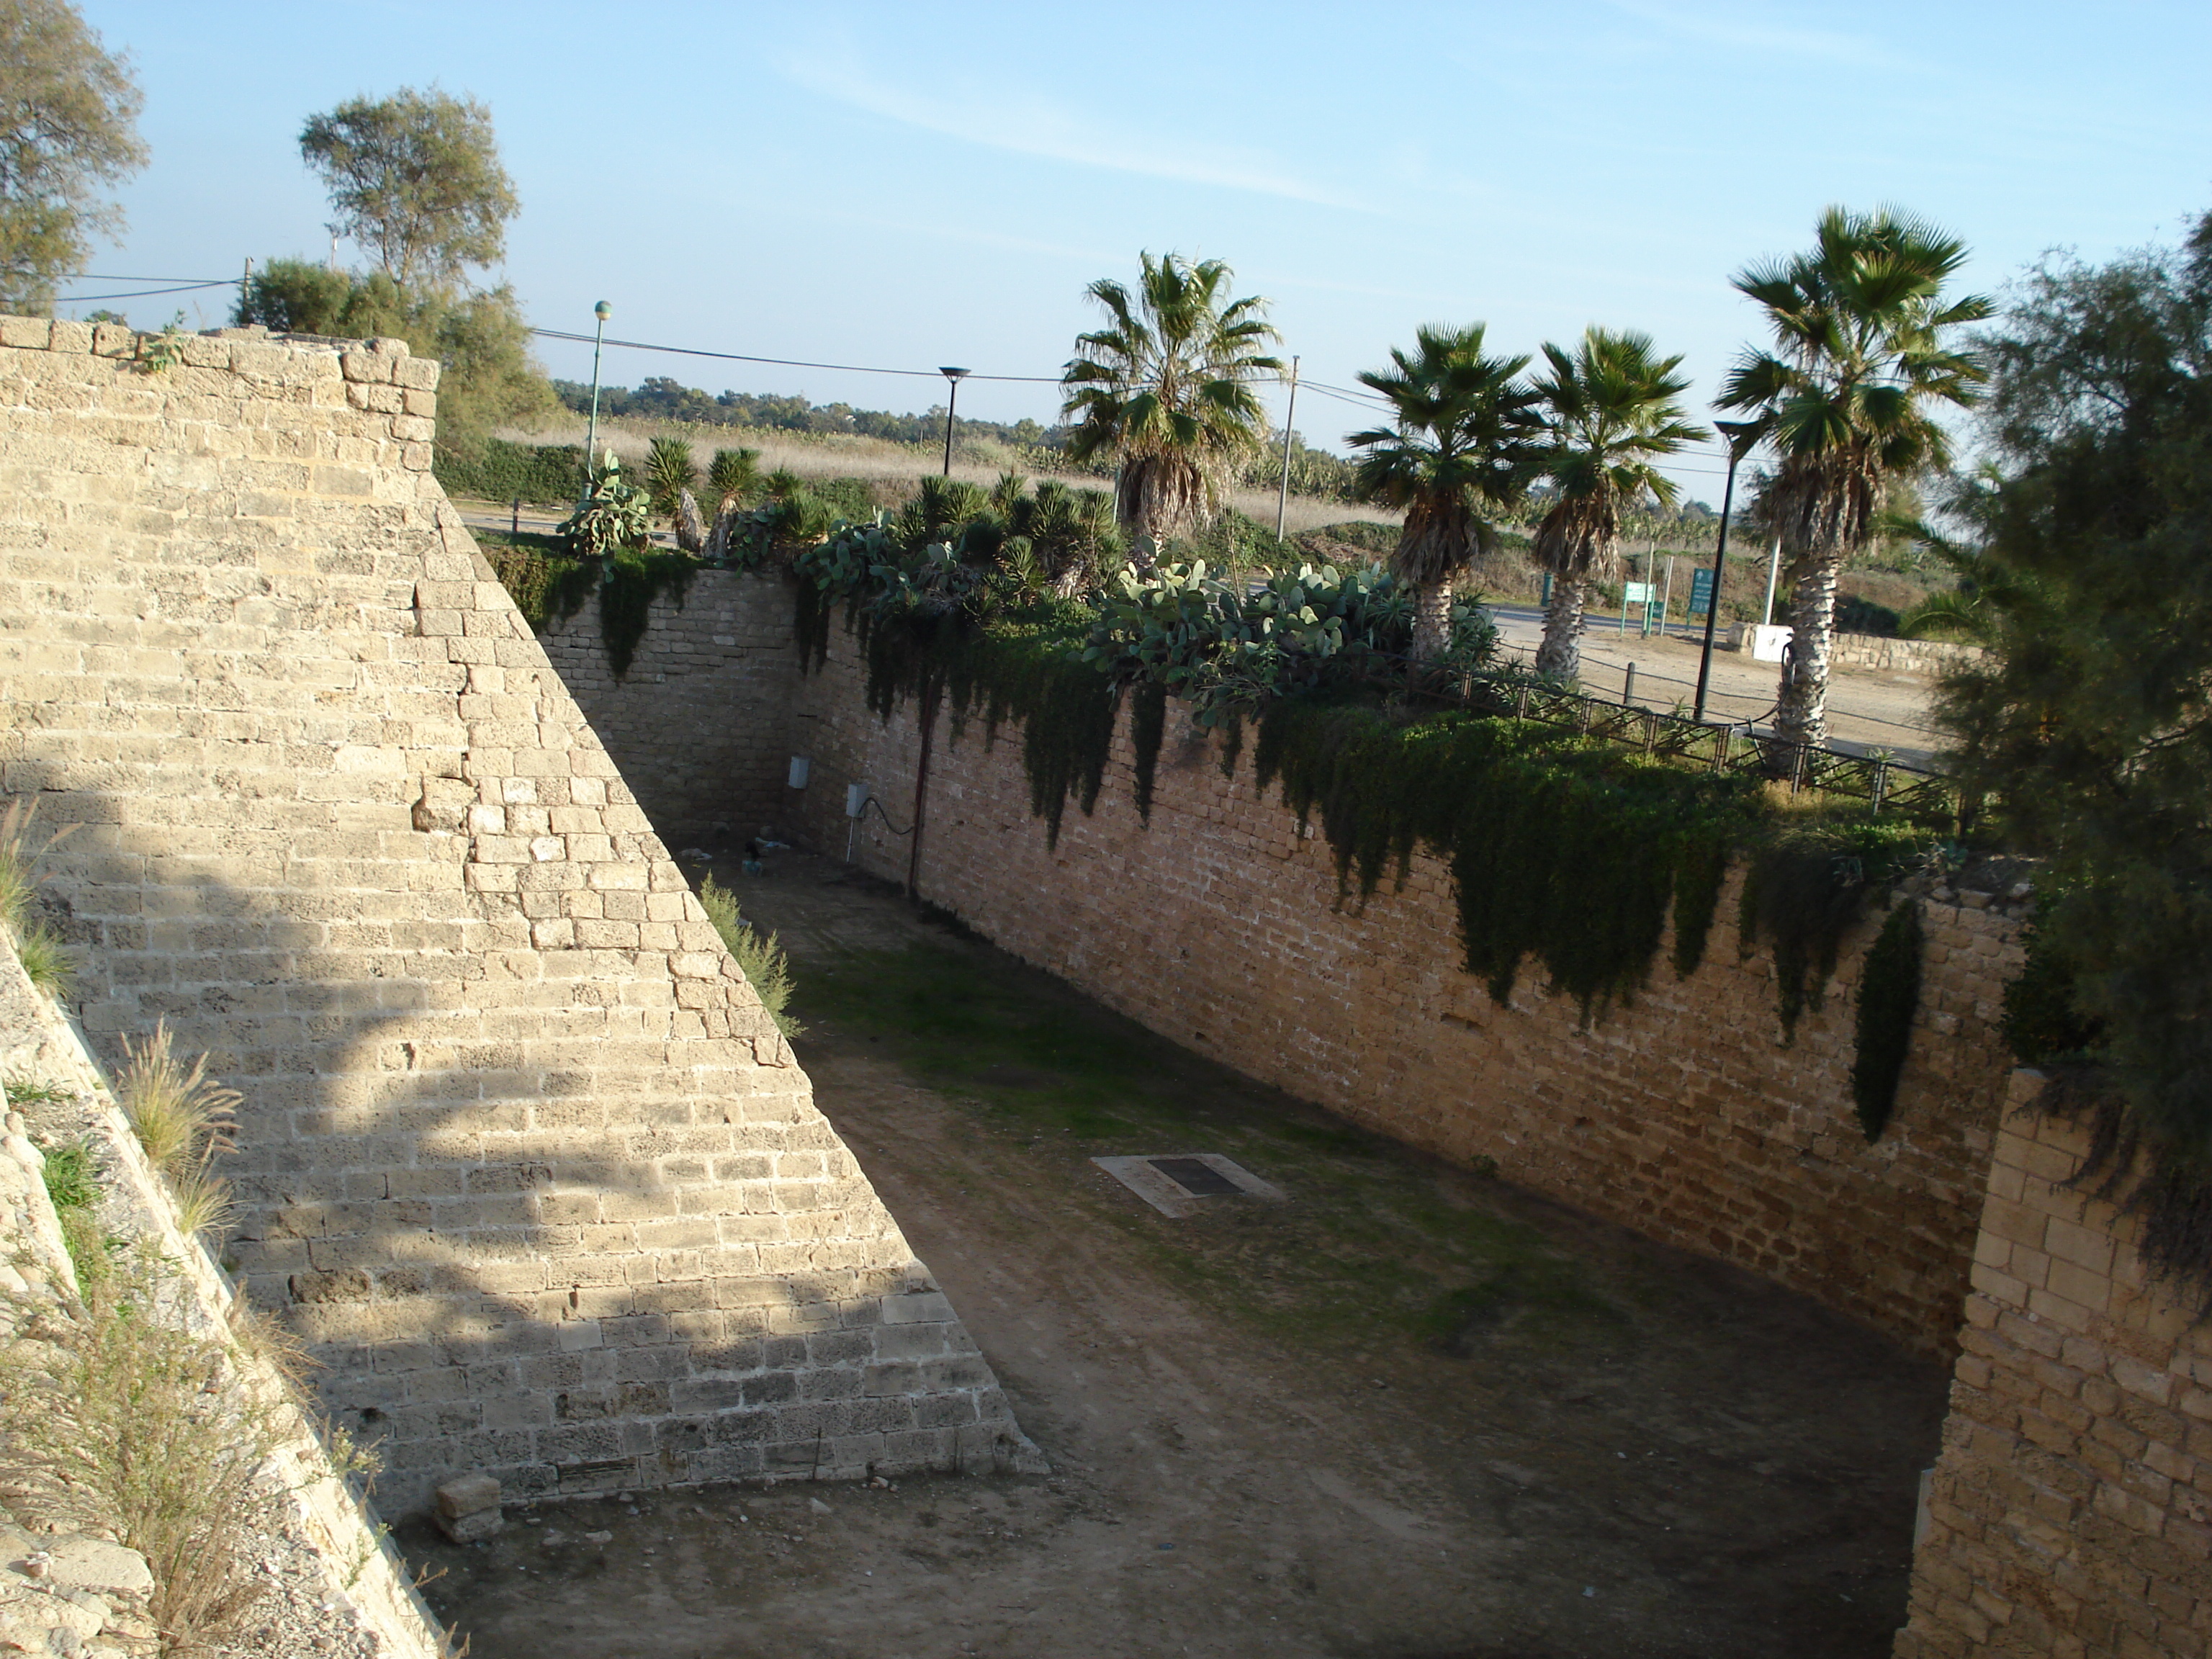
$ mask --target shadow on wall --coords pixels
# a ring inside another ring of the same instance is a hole
[[[787,1048],[776,1066],[672,1049],[739,1046],[738,1038],[666,1038],[682,981],[641,972],[635,953],[532,949],[526,923],[507,923],[508,950],[475,950],[465,924],[408,921],[402,890],[247,888],[192,868],[130,825],[130,799],[70,793],[41,812],[46,822],[82,821],[41,897],[82,961],[80,1006],[91,1042],[109,1066],[159,1019],[246,1097],[231,1176],[240,1215],[224,1255],[246,1295],[280,1311],[309,1344],[326,1409],[382,1449],[381,1506],[409,1514],[453,1473],[484,1468],[514,1493],[568,1493],[714,1480],[848,1478],[879,1471],[1036,1466],[981,1357],[811,1099]]]

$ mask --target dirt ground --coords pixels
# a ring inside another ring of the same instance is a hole
[[[721,869],[755,923],[781,931],[799,981],[800,1052],[823,1106],[963,1316],[1054,1470],[1049,1476],[692,1489],[510,1510],[507,1533],[487,1546],[453,1547],[417,1522],[399,1534],[410,1560],[445,1572],[426,1592],[481,1659],[1182,1656],[1329,1656],[1331,1659],[1877,1659],[1903,1620],[1917,1470],[1934,1461],[1945,1391],[1941,1369],[1790,1294],[1486,1177],[1425,1158],[1197,1059],[823,860],[789,857],[756,879]],[[1224,1197],[1171,1221],[1093,1165],[1094,1155],[1222,1152],[1288,1193],[1288,1202]]]

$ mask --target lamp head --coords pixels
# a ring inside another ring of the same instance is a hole
[[[964,368],[940,366],[940,371],[948,380],[956,383],[967,376],[971,371]]]
[[[594,317],[603,323],[611,315],[612,308],[610,302],[602,300],[594,304],[593,312]]]
[[[1763,421],[1735,422],[1717,421],[1713,422],[1729,445],[1732,459],[1740,460],[1752,450],[1765,435],[1767,423]]]

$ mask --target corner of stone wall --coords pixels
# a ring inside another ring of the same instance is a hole
[[[2097,1659],[2207,1655],[2212,1611],[2212,1333],[2182,1289],[2154,1277],[2136,1250],[2141,1223],[2078,1180],[2090,1145],[2087,1128],[2039,1109],[2042,1073],[2015,1070],[1990,1170],[1942,1454],[1930,1480],[1927,1523],[1916,1547],[1909,1622],[1895,1644],[1898,1659]]]

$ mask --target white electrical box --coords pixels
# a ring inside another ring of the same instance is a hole
[[[789,763],[787,779],[788,787],[793,789],[803,789],[807,787],[810,772],[810,760],[805,757],[793,757]]]
[[[848,818],[859,818],[864,813],[870,797],[870,787],[866,781],[850,783],[847,788],[845,811]]]

